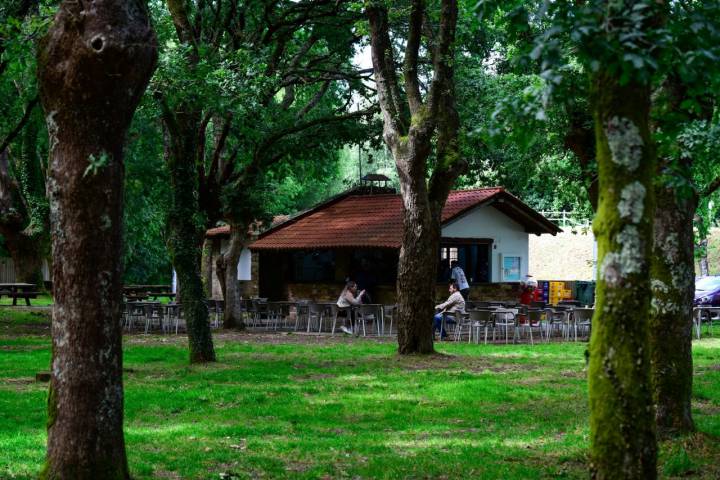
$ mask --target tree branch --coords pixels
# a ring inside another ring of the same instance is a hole
[[[410,111],[412,115],[417,115],[422,107],[422,100],[420,92],[418,74],[418,57],[422,34],[421,35],[424,15],[424,0],[413,0],[410,21],[408,37],[405,51],[404,66],[404,73],[405,87]]]
[[[27,105],[23,114],[17,125],[10,131],[8,135],[3,141],[0,145],[0,152],[5,151],[9,146],[12,141],[17,137],[29,120],[33,111],[39,100],[39,96],[35,96]]]
[[[701,192],[701,196],[703,197],[707,197],[711,195],[717,191],[720,187],[720,176],[718,176],[706,186],[706,188]]]
[[[388,14],[386,7],[373,3],[365,10],[369,20],[371,37],[371,54],[378,93],[378,98],[383,114],[384,120],[385,136],[399,137],[405,134],[409,123],[400,94],[389,33]]]
[[[329,88],[331,82],[329,81],[325,81],[318,91],[302,109],[297,113],[296,118],[301,119],[313,109],[317,106],[327,92]]]
[[[433,64],[434,74],[432,84],[428,96],[429,114],[429,118],[433,119],[444,102],[444,100],[447,95],[447,88],[453,84],[454,45],[458,11],[457,0],[442,0],[441,5],[441,12],[439,32],[438,37],[437,48],[433,50]]]
[[[331,116],[318,118],[301,123],[297,123],[293,126],[282,129],[269,136],[257,147],[255,157],[264,157],[267,152],[274,145],[283,138],[303,131],[316,126],[342,122],[349,120],[357,119],[374,114],[377,110],[374,106],[368,109],[353,112],[342,115]]]

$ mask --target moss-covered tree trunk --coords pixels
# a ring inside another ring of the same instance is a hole
[[[165,111],[164,117],[168,134],[166,140],[166,158],[171,181],[172,202],[168,218],[169,228],[168,245],[171,261],[175,269],[179,286],[179,297],[187,327],[191,363],[211,362],[216,360],[209,322],[209,316],[201,273],[202,246],[206,228],[198,201],[198,173],[196,163],[197,139],[197,126],[200,122],[200,114],[185,106],[177,109],[174,113]]]
[[[230,235],[228,247],[222,254],[218,261],[218,277],[223,286],[224,304],[224,315],[223,322],[224,328],[235,328],[244,329],[245,325],[242,317],[241,304],[241,291],[238,279],[238,264],[242,251],[249,243],[248,228],[242,224],[230,224]]]
[[[40,477],[54,479],[92,480],[102,478],[129,479],[123,432],[123,399],[120,307],[122,296],[123,143],[134,112],[155,67],[157,55],[156,42],[144,3],[138,0],[105,0],[88,7],[77,1],[64,1],[39,49],[38,64],[39,87],[50,139],[50,157],[48,187],[51,209],[54,297],[52,328],[53,347],[51,384],[48,405],[48,438],[47,461]]]
[[[656,208],[654,224],[654,242],[651,273],[652,285],[652,299],[650,321],[651,356],[658,434],[664,437],[692,432],[694,428],[691,411],[692,383],[692,314],[694,295],[694,244],[693,221],[696,205],[696,198],[693,192],[683,192],[671,186],[658,186],[656,190]]]
[[[650,301],[650,257],[652,252],[654,195],[652,180],[655,169],[655,154],[649,126],[650,92],[648,87],[632,83],[620,85],[618,79],[610,74],[600,73],[592,79],[599,185],[598,211],[593,226],[598,244],[598,268],[595,312],[590,349],[589,386],[591,441],[591,471],[594,479],[652,479],[656,477],[656,457],[655,420],[651,387],[648,324]]]

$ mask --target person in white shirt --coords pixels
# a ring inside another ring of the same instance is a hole
[[[443,313],[465,312],[465,300],[459,291],[457,283],[453,281],[449,285],[449,289],[450,295],[446,302],[435,306],[435,309],[440,311],[433,317],[433,333],[439,330],[442,340],[447,336],[443,326]],[[446,316],[446,323],[451,324],[455,323],[454,316]]]
[[[348,281],[345,286],[340,295],[337,302],[337,306],[341,308],[349,309],[350,307],[362,304],[362,297],[365,293],[365,289],[357,293],[357,284],[353,281]],[[352,323],[350,328],[344,325],[339,328],[347,334],[352,334]],[[348,313],[346,317],[346,323],[352,319],[351,314],[352,312],[348,310]]]
[[[470,287],[463,269],[459,265],[459,263],[456,259],[451,262],[452,271],[451,269],[451,279],[457,283],[460,293],[466,302],[468,299]]]

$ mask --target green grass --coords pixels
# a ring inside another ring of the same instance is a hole
[[[216,335],[219,363],[206,366],[187,366],[187,352],[183,337],[131,336],[125,340],[126,441],[133,478],[243,478],[496,478],[501,479],[586,478],[588,436],[584,344],[490,346],[442,343],[437,348],[443,355],[427,358],[398,358],[393,344],[343,338],[309,338],[297,335]],[[44,459],[46,385],[33,382],[35,372],[48,369],[50,359],[49,338],[45,335],[17,334],[3,335],[0,329],[0,478],[33,478]],[[720,339],[705,339],[695,343],[695,418],[701,434],[662,444],[660,473],[663,478],[718,478],[720,471]]]

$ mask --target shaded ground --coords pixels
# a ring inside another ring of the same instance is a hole
[[[185,336],[132,335],[125,338],[126,434],[130,467],[134,478],[419,478],[586,478],[586,455],[588,439],[584,344],[518,345],[438,344],[439,356],[398,358],[392,340],[368,340],[339,336],[228,333],[215,335],[219,363],[205,366],[188,366]],[[47,320],[28,312],[7,317],[0,308],[0,478],[34,478],[44,456],[46,384],[34,382],[35,372],[48,369],[50,354]],[[720,479],[720,339],[696,342],[695,418],[702,433],[662,445],[661,477]]]

